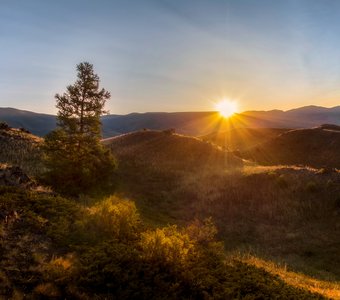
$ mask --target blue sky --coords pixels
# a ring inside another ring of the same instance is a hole
[[[92,62],[101,80],[101,85],[111,92],[112,98],[106,104],[111,113],[121,113],[155,111],[191,111],[214,110],[213,103],[224,97],[238,100],[241,110],[287,109],[310,104],[329,106],[340,105],[340,1],[332,0],[204,0],[128,0],[116,1],[94,0],[90,1],[14,0],[2,0],[0,12],[0,107],[8,106],[40,112],[56,113],[54,94],[63,92],[66,86],[75,80],[75,65],[82,61]]]

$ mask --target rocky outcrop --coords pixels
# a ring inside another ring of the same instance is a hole
[[[0,165],[0,185],[7,186],[12,186],[26,188],[31,188],[35,186],[35,185],[34,181],[29,178],[23,171],[20,167],[12,166]]]

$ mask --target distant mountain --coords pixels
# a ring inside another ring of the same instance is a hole
[[[218,129],[221,118],[217,112],[184,112],[168,113],[160,112],[158,113],[135,113],[119,116],[115,115],[113,116],[109,115],[102,118],[103,126],[103,133],[104,137],[112,136],[116,133],[126,133],[142,129],[161,130],[173,128],[179,133],[190,135],[198,135],[202,133],[209,133]]]
[[[242,158],[250,159],[264,165],[275,165],[279,164],[288,165],[305,165],[317,168],[340,168],[340,158],[339,154],[340,144],[340,126],[330,125],[323,125],[319,127],[308,129],[298,129],[285,132],[280,135],[250,149],[241,153]]]
[[[8,123],[11,127],[18,128],[22,127],[28,130],[34,134],[39,136],[43,136],[55,128],[56,124],[56,119],[54,115],[36,113],[28,111],[11,108],[0,108],[0,122],[4,121]]]
[[[329,108],[314,106],[307,106],[302,108],[286,111],[275,110],[267,111],[247,111],[236,115],[228,121],[221,118],[217,112],[188,112],[166,113],[136,113],[119,116],[115,115],[104,116],[102,120],[103,124],[103,135],[107,137],[115,135],[118,133],[125,133],[138,130],[145,128],[159,130],[170,128],[174,128],[179,133],[190,135],[206,135],[215,132],[226,131],[235,128],[299,128],[314,127],[326,123],[330,123],[340,125],[340,106]]]
[[[325,123],[329,123],[333,124],[340,125],[340,105],[332,108],[328,108],[317,106],[306,106],[303,107],[286,111],[275,110],[269,111],[247,111],[240,114],[249,122],[259,126],[246,126],[249,127],[261,127],[298,128],[314,127]]]
[[[226,131],[235,128],[310,128],[321,124],[328,123],[340,125],[340,105],[332,108],[327,108],[316,106],[308,106],[286,111],[277,110],[265,111],[248,111],[235,115],[232,119],[228,120],[222,119],[217,112],[186,112],[166,113],[162,112],[156,113],[134,113],[126,115],[107,115],[102,118],[103,128],[103,137],[109,137],[145,128],[157,130],[162,130],[170,128],[174,128],[178,133],[189,135],[206,135],[213,132]],[[56,123],[55,116],[46,114],[41,114],[9,108],[0,108],[0,121],[7,121],[11,127],[24,127],[36,135],[43,136],[54,128]]]

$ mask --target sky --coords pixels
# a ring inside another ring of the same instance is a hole
[[[99,75],[101,86],[111,92],[111,98],[105,107],[113,114],[154,111],[214,111],[214,103],[224,98],[237,100],[240,111],[249,110],[289,109],[312,104],[329,107],[340,105],[340,1],[334,0],[142,0],[57,0],[0,0],[0,107],[13,107],[37,112],[56,113],[54,94],[65,92],[66,86],[76,81],[76,64],[86,60],[94,65],[95,72]]]

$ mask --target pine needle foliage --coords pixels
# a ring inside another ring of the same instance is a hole
[[[110,93],[103,88],[99,89],[99,79],[98,75],[94,73],[93,65],[87,62],[83,62],[77,65],[77,79],[74,84],[68,86],[65,93],[55,95],[58,110],[57,121],[57,129],[47,135],[44,146],[46,167],[45,180],[57,190],[67,194],[77,195],[85,192],[99,184],[107,183],[112,176],[112,172],[115,167],[115,161],[110,151],[100,144],[101,132],[101,127],[100,116],[106,112],[104,109],[105,102],[110,98]]]

